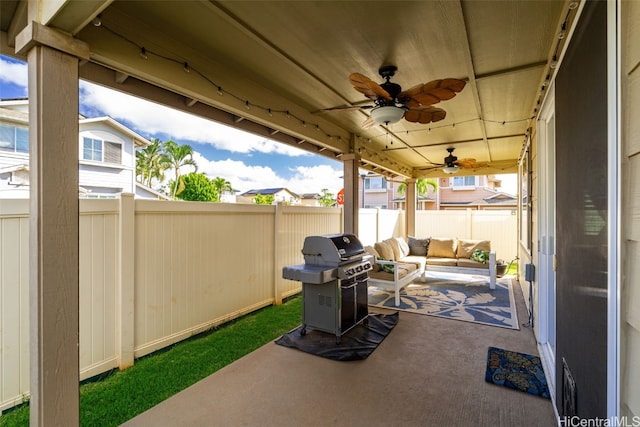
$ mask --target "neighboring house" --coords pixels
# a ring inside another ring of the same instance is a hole
[[[254,198],[258,195],[274,195],[274,203],[282,202],[293,205],[302,203],[300,196],[292,192],[286,188],[279,188],[253,189],[237,196],[237,203],[253,203]]]
[[[151,142],[109,117],[87,118],[79,117],[79,165],[78,169],[79,187],[79,198],[116,198],[121,193],[133,193],[137,198],[156,199],[167,198],[160,193],[137,182],[135,174],[135,149],[147,146]],[[29,198],[29,148],[28,125],[28,99],[0,100],[0,198]]]
[[[319,200],[321,197],[321,195],[317,193],[307,193],[300,195],[301,203],[301,205],[306,206],[321,206]]]
[[[500,180],[492,176],[454,176],[439,179],[439,210],[458,209],[471,209],[475,210],[504,209],[516,210],[518,202],[516,197],[498,190],[501,184]]]
[[[232,189],[232,190],[224,190],[220,196],[220,202],[225,203],[236,203],[237,201],[237,193],[239,193],[239,190]]]
[[[394,205],[393,200],[397,193],[398,184],[387,180],[384,176],[371,172],[361,173],[362,185],[359,186],[359,191],[360,207],[365,208],[398,209],[397,204]]]
[[[169,200],[173,200],[168,196],[158,191],[139,182],[135,182],[136,187],[135,196],[137,198],[146,199]]]
[[[426,196],[418,196],[417,209],[424,210],[471,209],[477,210],[498,209],[516,210],[517,206],[517,198],[513,195],[499,191],[501,180],[493,176],[450,176],[438,179],[438,189],[435,193],[431,188]],[[398,188],[400,184],[396,181],[387,180],[384,176],[372,173],[361,174],[362,181],[360,192],[360,206],[366,208],[405,209],[405,196],[398,193]]]

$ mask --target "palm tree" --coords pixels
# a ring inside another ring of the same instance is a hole
[[[166,155],[163,151],[163,143],[158,139],[153,139],[151,144],[143,149],[136,151],[136,176],[140,178],[140,182],[150,187],[152,186],[152,180],[156,179],[160,181],[164,181],[164,171],[171,167],[171,163]]]
[[[180,169],[184,166],[194,166],[194,172],[197,171],[197,165],[193,157],[193,148],[189,145],[180,145],[172,140],[169,140],[164,143],[164,150],[175,173],[175,179],[171,194],[172,198],[175,198],[176,193],[181,183],[181,178]]]
[[[416,189],[419,196],[426,196],[429,192],[429,187],[433,188],[434,193],[438,188],[438,184],[436,180],[429,179],[423,178],[419,178],[416,183]],[[398,186],[397,193],[404,197],[406,190],[406,181]]]
[[[231,183],[224,178],[220,177],[217,177],[211,180],[214,188],[216,190],[217,196],[216,195],[218,203],[219,202],[222,194],[226,191],[232,191],[233,189]]]

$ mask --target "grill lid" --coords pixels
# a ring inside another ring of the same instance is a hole
[[[361,258],[364,253],[364,248],[358,238],[352,234],[335,234],[337,235],[311,236],[306,237],[304,243],[302,251],[305,259],[305,263],[317,265],[332,266],[337,266],[341,263],[354,260],[356,258]]]

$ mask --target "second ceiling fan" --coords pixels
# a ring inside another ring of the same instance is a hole
[[[469,169],[474,169],[488,165],[485,163],[478,163],[475,159],[471,158],[465,158],[459,160],[457,156],[453,155],[454,148],[452,147],[447,148],[448,155],[443,159],[443,163],[434,163],[430,166],[425,168],[419,168],[422,170],[433,170],[441,168],[444,172],[449,174],[456,173],[460,168]]]
[[[386,80],[379,84],[360,73],[351,73],[349,79],[354,88],[370,99],[374,101],[374,105],[329,108],[321,111],[365,109],[371,109],[370,117],[362,126],[366,128],[376,124],[383,124],[387,125],[404,119],[410,122],[425,124],[442,120],[446,117],[446,111],[433,105],[452,98],[465,87],[466,81],[452,78],[440,79],[417,85],[403,91],[400,85],[390,81],[397,71],[397,67],[393,65],[384,65],[379,70],[379,74]]]

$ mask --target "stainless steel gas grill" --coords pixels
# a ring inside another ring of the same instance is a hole
[[[372,257],[366,254],[362,245],[354,234],[338,234],[340,235],[310,236],[305,238],[302,252],[304,256],[305,264],[283,267],[283,278],[302,282],[302,291],[303,305],[301,334],[306,334],[307,327],[334,334],[339,344],[342,335],[368,317],[368,298],[367,293],[368,273],[372,268]]]

